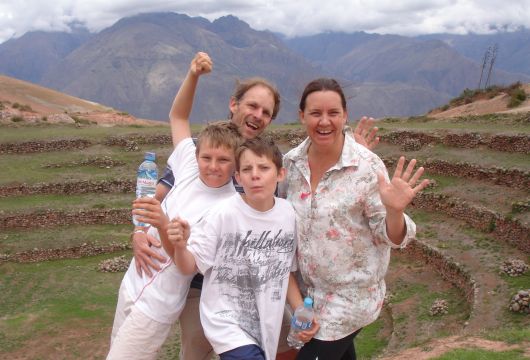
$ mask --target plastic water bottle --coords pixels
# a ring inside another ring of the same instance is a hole
[[[314,316],[313,305],[313,301],[310,297],[305,297],[303,305],[297,307],[292,318],[290,330],[287,339],[287,343],[294,348],[299,349],[305,344],[300,340],[298,339],[297,334],[305,330],[307,330],[311,327]]]
[[[155,161],[157,155],[153,152],[146,152],[144,156],[144,161],[140,165],[137,172],[136,198],[145,197],[154,197],[155,195],[158,176],[158,170]],[[150,225],[144,223],[138,222],[133,215],[133,222],[135,226],[145,226]]]

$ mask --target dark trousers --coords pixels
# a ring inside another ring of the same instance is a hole
[[[239,347],[220,354],[219,356],[221,360],[265,360],[265,355],[262,349],[256,345],[245,345],[240,347]]]
[[[324,341],[313,338],[301,348],[296,359],[299,360],[314,360],[318,358],[318,360],[356,360],[356,356],[354,343],[354,339],[361,330],[361,329],[341,339],[333,341]]]

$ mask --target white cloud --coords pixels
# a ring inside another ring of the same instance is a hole
[[[63,31],[69,29],[69,24],[76,22],[83,24],[91,31],[98,31],[113,24],[121,18],[143,12],[170,11],[187,14],[191,16],[202,16],[210,20],[229,14],[235,15],[255,29],[280,32],[290,36],[308,35],[326,31],[339,31],[348,32],[361,31],[410,35],[441,32],[462,33],[470,32],[485,33],[498,29],[514,30],[519,27],[530,28],[530,0],[509,1],[493,0],[341,0],[308,0],[304,1],[280,0],[207,0],[200,1],[128,0],[56,0],[49,2],[38,0],[4,0],[0,5],[0,42],[32,30]]]

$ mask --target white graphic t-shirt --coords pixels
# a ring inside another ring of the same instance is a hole
[[[284,199],[275,198],[275,206],[265,213],[255,210],[245,203],[238,193],[215,207],[193,230],[187,247],[195,257],[199,271],[204,274],[204,279],[200,305],[201,321],[206,336],[217,354],[231,350],[244,345],[255,344],[262,348],[268,359],[275,359],[284,309],[289,275],[296,267],[293,261],[296,247],[295,232],[295,216],[292,206]]]

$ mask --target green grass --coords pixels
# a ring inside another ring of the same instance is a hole
[[[384,323],[382,319],[379,319],[371,324],[363,328],[361,332],[357,336],[355,340],[355,345],[356,351],[359,359],[371,359],[381,353],[387,345],[389,338],[387,337],[383,337],[380,333],[384,327]]]
[[[434,174],[427,173],[423,176],[431,180],[435,180],[437,185],[433,188],[427,188],[424,192],[436,192],[434,193],[442,192],[447,187],[457,186],[466,182],[465,179],[458,178],[450,176]]]
[[[421,300],[417,314],[419,320],[426,321],[440,321],[443,317],[454,316],[459,320],[464,320],[468,318],[469,314],[469,305],[465,300],[460,292],[455,288],[451,288],[443,292],[425,292],[420,295]],[[448,305],[448,313],[444,315],[432,316],[429,313],[431,307],[436,299],[442,299],[447,301]]]
[[[106,137],[111,136],[138,134],[140,133],[146,135],[154,134],[169,135],[170,131],[167,123],[161,123],[161,126],[140,126],[142,125],[105,127],[101,126],[84,126],[80,128],[74,125],[43,124],[17,127],[5,126],[0,126],[0,143],[21,142],[39,140],[72,139],[85,139],[97,142],[104,141]]]
[[[467,130],[471,130],[475,132],[494,133],[500,132],[505,133],[530,133],[530,121],[528,118],[528,113],[518,113],[516,114],[490,114],[474,116],[464,116],[456,118],[436,119],[423,116],[406,118],[386,118],[378,122],[378,127],[385,129],[393,129],[406,128],[418,130],[434,130],[439,129],[448,130],[452,129]]]
[[[424,284],[416,283],[409,283],[399,280],[392,286],[392,297],[390,301],[395,304],[400,303],[414,296],[419,297],[419,304],[414,314],[409,314],[409,316],[414,316],[419,320],[424,321],[436,321],[440,320],[444,317],[455,315],[461,320],[466,318],[468,315],[468,305],[457,289],[451,288],[443,292],[439,292],[429,291],[428,286]],[[443,299],[447,301],[448,305],[448,314],[440,316],[430,316],[429,311],[435,299]]]
[[[117,298],[117,290],[124,273],[103,273],[96,271],[97,263],[116,254],[85,258],[77,260],[51,261],[34,264],[20,264],[8,263],[0,264],[0,304],[0,355],[24,347],[27,340],[41,337],[52,338],[68,350],[77,344],[68,344],[68,338],[61,339],[62,329],[71,329],[74,323],[77,332],[86,331],[93,332],[104,341],[109,335]],[[42,354],[46,358],[48,354]]]
[[[528,359],[528,357],[525,357],[522,350],[515,350],[498,352],[485,350],[481,349],[456,349],[451,351],[450,351],[439,357],[433,358],[433,360],[499,360],[513,360]]]
[[[0,186],[17,183],[24,183],[31,184],[41,182],[47,183],[54,182],[63,182],[79,180],[100,180],[118,178],[134,178],[138,166],[142,161],[144,151],[155,151],[157,155],[157,163],[161,173],[172,150],[170,146],[154,146],[146,145],[140,146],[140,151],[134,152],[126,152],[122,147],[108,147],[98,145],[80,151],[49,152],[36,154],[9,154],[0,156],[0,166],[3,170],[0,176]],[[108,156],[114,160],[125,162],[125,166],[119,166],[108,169],[95,166],[84,166],[60,168],[46,168],[44,165],[79,162],[95,156]]]
[[[417,294],[426,293],[428,289],[427,285],[416,283],[409,283],[399,280],[394,284],[392,291],[393,296],[391,300],[392,303],[399,303],[404,301]]]
[[[508,327],[496,330],[485,334],[485,337],[491,340],[500,341],[506,342],[510,344],[516,344],[530,341],[530,327],[526,326],[528,327],[523,328],[519,327],[518,328],[512,327]]]
[[[124,208],[130,208],[135,195],[132,193],[103,193],[101,194],[91,194],[69,195],[67,196],[58,194],[40,195],[16,196],[3,198],[0,204],[0,213],[5,212],[31,212],[48,209],[59,210],[103,209]]]
[[[530,289],[530,270],[527,270],[523,275],[514,277],[509,276],[503,273],[501,276],[502,276],[503,280],[505,280],[509,287],[512,292],[514,293],[517,291],[525,289]],[[530,260],[526,259],[525,261],[528,265],[529,261]]]
[[[464,149],[437,144],[430,146],[423,146],[419,151],[403,151],[400,146],[387,143],[382,143],[375,149],[378,155],[385,158],[393,158],[397,159],[400,155],[404,155],[408,159],[417,158],[419,167],[428,160],[434,159],[454,163],[467,163],[482,167],[488,168],[492,167],[513,168],[530,171],[530,165],[528,161],[528,155],[520,153],[501,152],[485,148]],[[389,172],[393,173],[393,167]]]
[[[71,225],[73,226],[58,227],[49,229],[9,230],[3,230],[0,236],[0,253],[12,254],[25,251],[31,250],[35,248],[44,249],[56,249],[67,248],[81,245],[85,243],[101,245],[108,245],[113,243],[128,244],[132,225]]]

